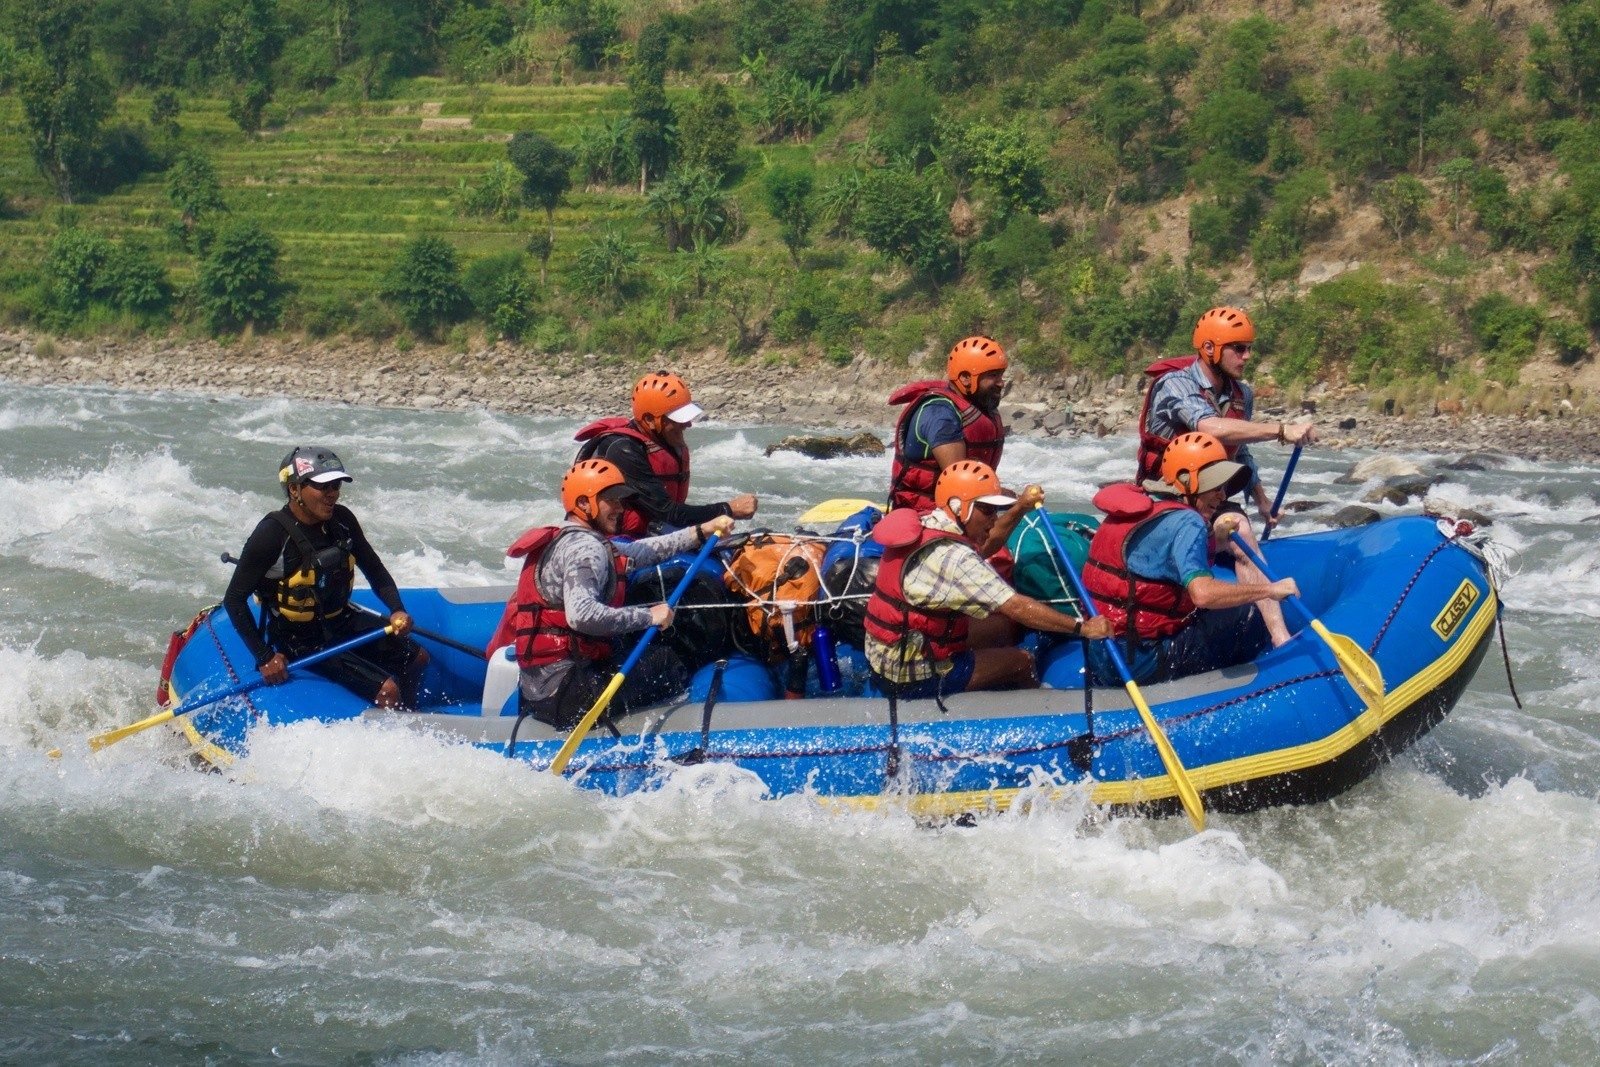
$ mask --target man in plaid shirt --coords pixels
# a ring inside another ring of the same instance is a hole
[[[946,467],[935,484],[935,509],[919,516],[910,508],[897,509],[879,523],[872,536],[886,547],[865,621],[867,661],[881,684],[912,700],[972,690],[1037,687],[1039,683],[1032,654],[1015,646],[1019,627],[1098,638],[1109,636],[1110,629],[1103,619],[1078,620],[1013,589],[981,556],[976,546],[985,543],[997,515],[1018,500],[1003,493],[992,467],[965,459]],[[1029,485],[1022,497],[1029,504],[1042,500],[1042,489]]]

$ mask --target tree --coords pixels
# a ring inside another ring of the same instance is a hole
[[[1402,174],[1392,179],[1378,184],[1373,190],[1373,198],[1381,217],[1398,242],[1418,228],[1424,220],[1424,215],[1430,196],[1428,189],[1419,179],[1409,174]]]
[[[115,97],[111,84],[92,59],[90,29],[93,4],[87,0],[44,0],[20,6],[17,84],[28,132],[29,146],[36,165],[64,202],[71,203],[95,163],[104,121],[111,115]]]
[[[428,335],[435,334],[440,326],[460,320],[470,308],[470,302],[462,284],[461,273],[454,248],[442,238],[430,235],[419,235],[407,243],[384,276],[379,296],[398,307],[402,317],[413,330]]]
[[[255,133],[260,130],[265,106],[271,101],[274,90],[272,66],[282,51],[285,38],[285,28],[278,16],[276,0],[241,0],[225,7],[217,32],[216,53],[221,66],[233,80],[234,86],[228,104],[228,114],[244,132]]]
[[[544,279],[544,264],[553,248],[554,234],[553,214],[571,185],[571,170],[574,160],[572,153],[558,146],[542,133],[524,131],[514,134],[507,149],[509,159],[522,176],[521,194],[525,202],[543,207],[547,218],[547,243],[541,256],[541,283]]]
[[[569,48],[578,67],[587,70],[597,69],[620,38],[617,7],[608,0],[569,0],[561,7],[560,26],[568,35]]]
[[[1451,198],[1451,231],[1458,230],[1460,222],[1460,210],[1462,195],[1466,182],[1470,179],[1476,169],[1472,161],[1464,157],[1455,157],[1438,166],[1438,174],[1449,186]]]
[[[1053,206],[1046,185],[1047,164],[1044,150],[1019,120],[1001,126],[981,122],[941,125],[941,147],[939,156],[960,186],[970,182],[981,184],[994,194],[997,217],[1003,218],[1018,210],[1038,214]]]
[[[678,117],[678,158],[683,165],[702,167],[723,178],[733,169],[743,130],[732,97],[725,85],[713,79],[707,79],[701,83],[695,95],[683,108]]]
[[[1273,112],[1272,104],[1259,94],[1239,88],[1224,88],[1207,96],[1196,109],[1188,130],[1188,139],[1201,152],[1222,152],[1245,164],[1259,164],[1266,156]]]
[[[180,238],[185,248],[197,252],[196,229],[208,215],[228,210],[215,169],[209,157],[200,148],[190,147],[180,152],[166,174],[166,193],[180,215]]]
[[[812,168],[801,166],[778,166],[768,169],[762,181],[768,208],[779,225],[781,237],[795,263],[799,264],[799,251],[809,244],[809,233],[814,223],[816,214],[813,198],[814,177]]]
[[[287,290],[279,274],[278,263],[281,253],[280,243],[252,220],[240,219],[230,223],[219,232],[206,259],[200,265],[197,282],[199,300],[209,328],[218,333],[246,326],[269,327],[277,322]]]
[[[652,22],[641,32],[628,73],[633,143],[639,164],[640,194],[646,191],[649,180],[665,173],[671,161],[675,134],[673,110],[667,99],[664,86],[669,37],[659,22]]]

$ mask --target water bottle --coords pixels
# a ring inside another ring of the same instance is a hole
[[[841,682],[835,643],[829,627],[819,624],[813,631],[813,649],[816,661],[819,686],[823,693],[834,693],[840,689]]]

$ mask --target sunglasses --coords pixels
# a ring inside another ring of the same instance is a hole
[[[984,503],[975,503],[974,508],[977,512],[991,518],[997,516],[1002,509],[999,505],[988,504]]]

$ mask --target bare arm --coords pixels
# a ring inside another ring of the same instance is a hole
[[[967,449],[965,440],[932,446],[932,456],[938,464],[941,471],[953,464],[967,458]]]
[[[1070,615],[1060,612],[1036,599],[1017,593],[999,607],[998,613],[1019,624],[1034,630],[1070,634],[1081,634],[1086,637],[1098,639],[1110,636],[1110,627],[1104,618],[1098,616],[1081,623]]]
[[[1298,595],[1298,586],[1293,578],[1286,578],[1266,585],[1227,582],[1210,576],[1197,576],[1188,583],[1187,590],[1197,607],[1207,610],[1215,610],[1239,607],[1265,599],[1281,601],[1292,595]]]

